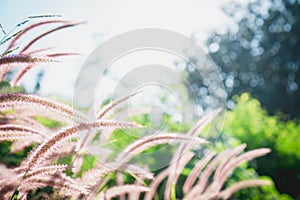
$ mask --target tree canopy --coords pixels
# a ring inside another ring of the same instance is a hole
[[[300,72],[299,68],[300,64],[300,1],[290,0],[285,1],[277,0],[269,0],[267,1],[251,1],[248,3],[238,3],[234,1],[223,7],[224,12],[237,24],[227,29],[226,33],[213,33],[207,41],[208,50],[211,57],[220,69],[228,96],[227,106],[231,108],[234,102],[230,100],[235,94],[239,95],[244,92],[249,92],[262,103],[262,106],[266,108],[271,115],[279,112],[285,114],[286,119],[295,118],[300,117],[300,90],[299,86],[300,82]],[[190,71],[190,76],[191,82],[197,84],[199,88],[204,87],[200,76],[196,76]]]

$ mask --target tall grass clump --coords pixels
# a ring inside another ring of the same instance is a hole
[[[243,144],[232,149],[227,149],[220,153],[204,148],[206,153],[199,157],[191,148],[191,142],[198,147],[210,143],[204,138],[200,138],[199,133],[209,124],[221,110],[216,110],[199,119],[199,123],[189,131],[184,133],[171,133],[150,134],[133,141],[112,160],[110,158],[110,151],[106,144],[115,131],[123,129],[134,129],[138,131],[144,127],[134,122],[112,120],[108,112],[133,95],[129,95],[104,107],[96,113],[97,119],[91,122],[85,112],[54,100],[34,94],[29,94],[20,87],[24,75],[37,64],[48,64],[55,62],[57,58],[63,56],[74,55],[74,53],[49,52],[50,48],[34,49],[33,45],[46,36],[62,29],[73,27],[80,24],[61,20],[58,16],[44,15],[28,17],[17,26],[25,27],[20,31],[5,34],[1,41],[1,46],[4,50],[0,55],[0,81],[5,84],[6,90],[1,89],[0,100],[0,140],[9,150],[8,155],[21,155],[21,162],[13,164],[1,161],[0,168],[0,199],[110,199],[114,198],[125,199],[175,199],[180,198],[187,199],[229,199],[235,192],[245,188],[269,185],[271,181],[267,180],[250,179],[237,182],[227,186],[227,181],[238,165],[268,153],[269,149],[265,148],[244,152],[246,145]],[[179,144],[168,166],[161,170],[154,172],[149,171],[149,167],[136,164],[129,162],[136,156],[151,148],[172,142]],[[101,148],[104,153],[101,162],[97,162],[96,156],[84,150],[84,144],[96,140],[102,144]],[[22,47],[17,44],[28,34],[38,27],[46,27],[51,24],[57,26],[42,33],[34,38]],[[79,133],[85,135],[84,140],[79,137]],[[106,135],[103,142],[101,135]],[[32,23],[38,17],[38,22]]]

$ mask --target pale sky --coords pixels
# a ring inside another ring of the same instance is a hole
[[[104,41],[114,36],[124,32],[142,28],[157,28],[168,29],[189,36],[194,35],[199,43],[204,48],[203,42],[208,35],[213,30],[224,31],[231,23],[221,10],[219,5],[226,0],[211,0],[207,1],[195,0],[178,1],[176,0],[153,0],[149,1],[137,0],[98,0],[88,0],[84,1],[66,0],[39,1],[29,0],[25,1],[9,0],[2,0],[0,10],[0,21],[6,32],[11,29],[24,18],[31,15],[58,14],[62,15],[63,19],[79,22],[82,21],[87,21],[87,25],[83,25],[73,28],[63,30],[45,38],[35,46],[40,47],[50,46],[57,47],[53,52],[74,52],[81,53],[81,56],[59,58],[63,62],[56,64],[48,64],[42,65],[31,71],[26,77],[23,82],[29,90],[32,82],[32,77],[42,68],[46,72],[41,85],[41,93],[44,95],[50,95],[55,94],[61,97],[72,98],[74,83],[78,72],[82,64],[90,52]]]

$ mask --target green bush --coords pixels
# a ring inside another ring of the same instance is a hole
[[[280,115],[270,116],[268,114],[261,106],[259,102],[248,94],[244,93],[239,97],[234,97],[237,103],[233,111],[227,112],[226,120],[223,131],[225,135],[233,136],[243,143],[247,143],[247,150],[254,149],[260,147],[267,147],[272,149],[271,154],[257,160],[257,171],[261,174],[265,174],[273,178],[279,190],[290,194],[295,197],[300,195],[299,189],[290,186],[293,185],[300,185],[300,147],[299,143],[300,139],[300,125],[299,121],[283,121]]]

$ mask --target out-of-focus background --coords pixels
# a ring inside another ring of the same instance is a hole
[[[277,189],[270,192],[277,193],[285,193],[296,199],[300,197],[299,187],[300,183],[300,74],[300,1],[292,0],[236,1],[224,0],[198,1],[194,0],[182,1],[140,1],[136,0],[128,1],[115,0],[107,1],[58,1],[36,2],[32,0],[24,2],[7,0],[1,2],[0,11],[0,21],[6,33],[23,19],[29,16],[48,14],[61,14],[63,19],[79,22],[86,21],[85,25],[53,34],[37,45],[54,47],[61,51],[81,53],[81,55],[69,58],[63,58],[61,63],[57,63],[51,66],[41,65],[27,74],[23,82],[24,87],[30,92],[37,92],[45,96],[56,95],[63,99],[72,99],[74,84],[80,68],[89,53],[102,42],[120,33],[140,28],[160,28],[172,30],[192,38],[209,54],[218,67],[223,79],[227,94],[227,101],[226,106],[228,110],[223,130],[224,134],[223,142],[238,143],[244,142],[248,144],[247,149],[266,147],[273,149],[271,154],[260,159],[250,165],[260,174],[270,176],[274,181]],[[208,94],[208,86],[204,84],[202,78],[190,71],[189,80],[199,99],[204,99]],[[174,64],[184,66],[189,71],[188,63],[178,63],[174,60]],[[286,195],[280,197],[288,199]]]
[[[156,0],[151,2],[134,0],[130,1],[122,1],[118,0],[108,1],[62,1],[57,0],[44,2],[36,2],[31,0],[27,2],[9,1],[2,1],[0,10],[1,24],[7,32],[24,19],[29,16],[52,14],[62,15],[62,19],[78,22],[88,22],[84,25],[76,28],[68,32],[61,31],[49,36],[46,40],[39,42],[38,46],[52,46],[62,51],[67,51],[81,53],[82,55],[78,57],[64,60],[63,64],[56,64],[50,68],[42,66],[45,71],[43,80],[41,82],[42,86],[40,92],[45,95],[58,94],[64,97],[72,97],[75,79],[83,62],[94,49],[103,42],[116,35],[129,31],[141,28],[157,28],[168,29],[189,36],[194,35],[197,40],[204,46],[205,40],[213,30],[218,30],[224,34],[230,23],[229,17],[221,10],[222,1],[215,0],[207,2],[202,2],[195,0],[190,0],[186,2],[168,0],[163,2]],[[26,79],[24,83],[28,88],[32,90],[30,80]],[[38,68],[36,71],[31,73],[38,73]]]

